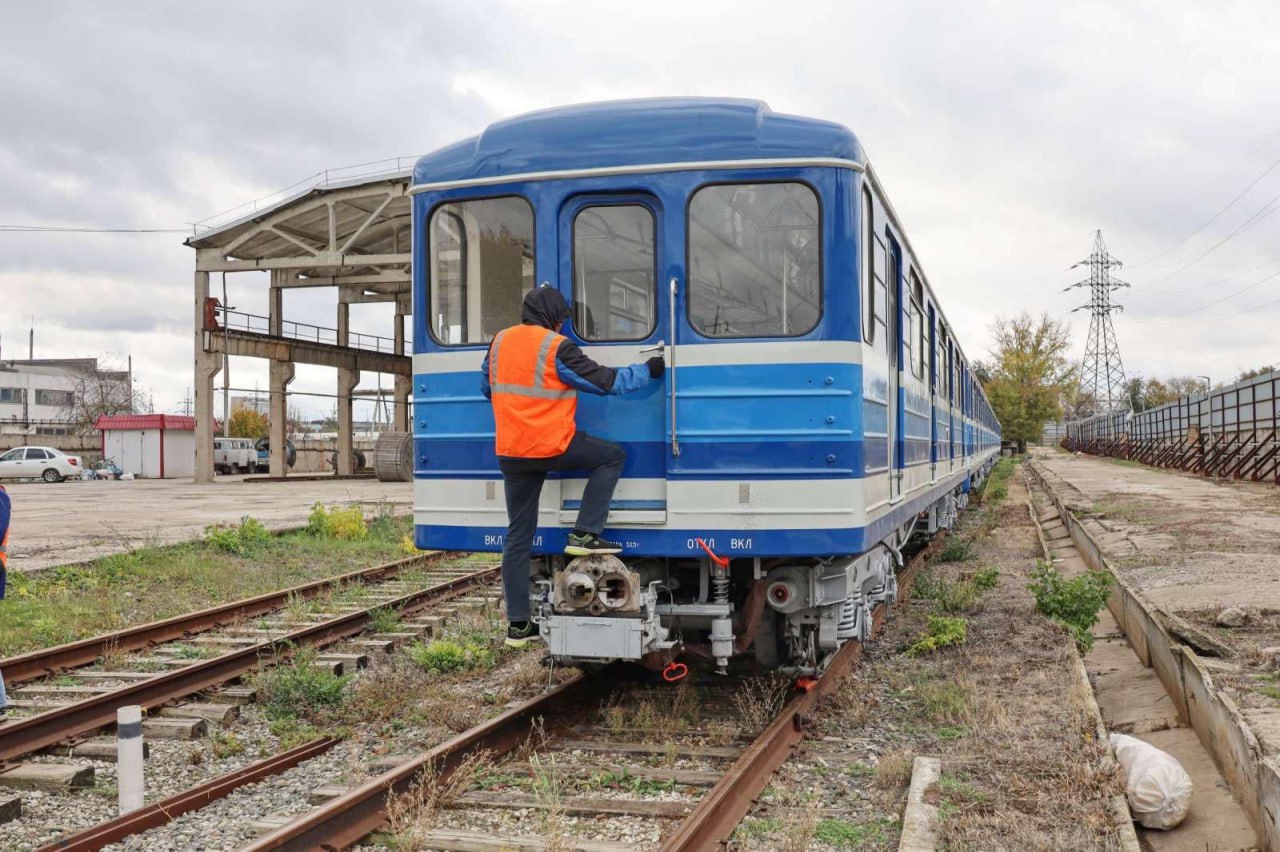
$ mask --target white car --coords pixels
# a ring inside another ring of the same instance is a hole
[[[23,446],[9,451],[0,456],[0,479],[41,478],[48,482],[59,482],[68,477],[80,477],[83,471],[82,459],[78,456],[68,455],[54,448],[44,447]]]

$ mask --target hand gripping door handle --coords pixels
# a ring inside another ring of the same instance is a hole
[[[669,377],[670,401],[671,449],[673,457],[679,457],[680,453],[677,430],[677,406],[676,333],[678,278],[672,277],[669,283],[669,311],[670,331],[672,339],[669,349],[667,371]]]

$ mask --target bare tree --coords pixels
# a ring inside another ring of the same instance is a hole
[[[75,374],[72,384],[72,400],[64,409],[65,417],[77,431],[82,433],[91,431],[100,416],[136,413],[151,410],[151,396],[148,390],[133,386],[131,374],[108,359],[100,359],[96,369],[87,368]]]

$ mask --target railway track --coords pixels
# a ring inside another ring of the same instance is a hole
[[[656,685],[616,665],[592,676],[579,675],[417,755],[383,760],[384,771],[317,785],[310,798],[319,804],[303,813],[285,813],[258,823],[259,837],[241,849],[342,849],[365,841],[377,846],[377,833],[387,827],[389,809],[403,812],[452,782],[463,786],[426,833],[414,836],[415,848],[468,849],[543,848],[549,819],[588,818],[600,834],[621,836],[627,840],[572,840],[569,847],[602,852],[660,845],[663,850],[707,849],[725,843],[775,773],[802,740],[819,702],[860,659],[861,643],[847,643],[821,677],[798,685],[767,678],[693,676],[678,686]],[[286,772],[332,745],[320,740],[268,759],[44,848],[95,850],[229,795],[252,795],[241,788]],[[899,583],[905,593],[917,568],[937,546],[938,541],[914,556]],[[872,622],[877,634],[888,612],[880,606]]]
[[[317,650],[315,664],[335,673],[362,665],[370,655],[430,632],[438,618],[418,615],[426,607],[460,600],[497,579],[498,567],[492,563],[470,564],[432,554],[405,559],[371,568],[1,661],[11,698],[8,718],[0,726],[0,787],[34,786],[60,763],[72,774],[89,759],[114,760],[115,741],[94,736],[114,726],[117,708],[136,703],[153,714],[144,723],[147,740],[200,737],[210,725],[235,720],[241,706],[254,700],[252,688],[228,685],[245,674],[292,657],[302,648],[327,649],[343,642],[340,652]],[[365,635],[375,623],[397,620],[399,633]],[[298,750],[293,763],[311,756]],[[273,773],[289,764],[276,762]]]

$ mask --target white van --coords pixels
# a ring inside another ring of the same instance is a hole
[[[215,471],[223,474],[238,473],[248,473],[254,470],[257,463],[257,453],[253,440],[248,438],[215,437],[214,442],[214,453],[213,458]]]

